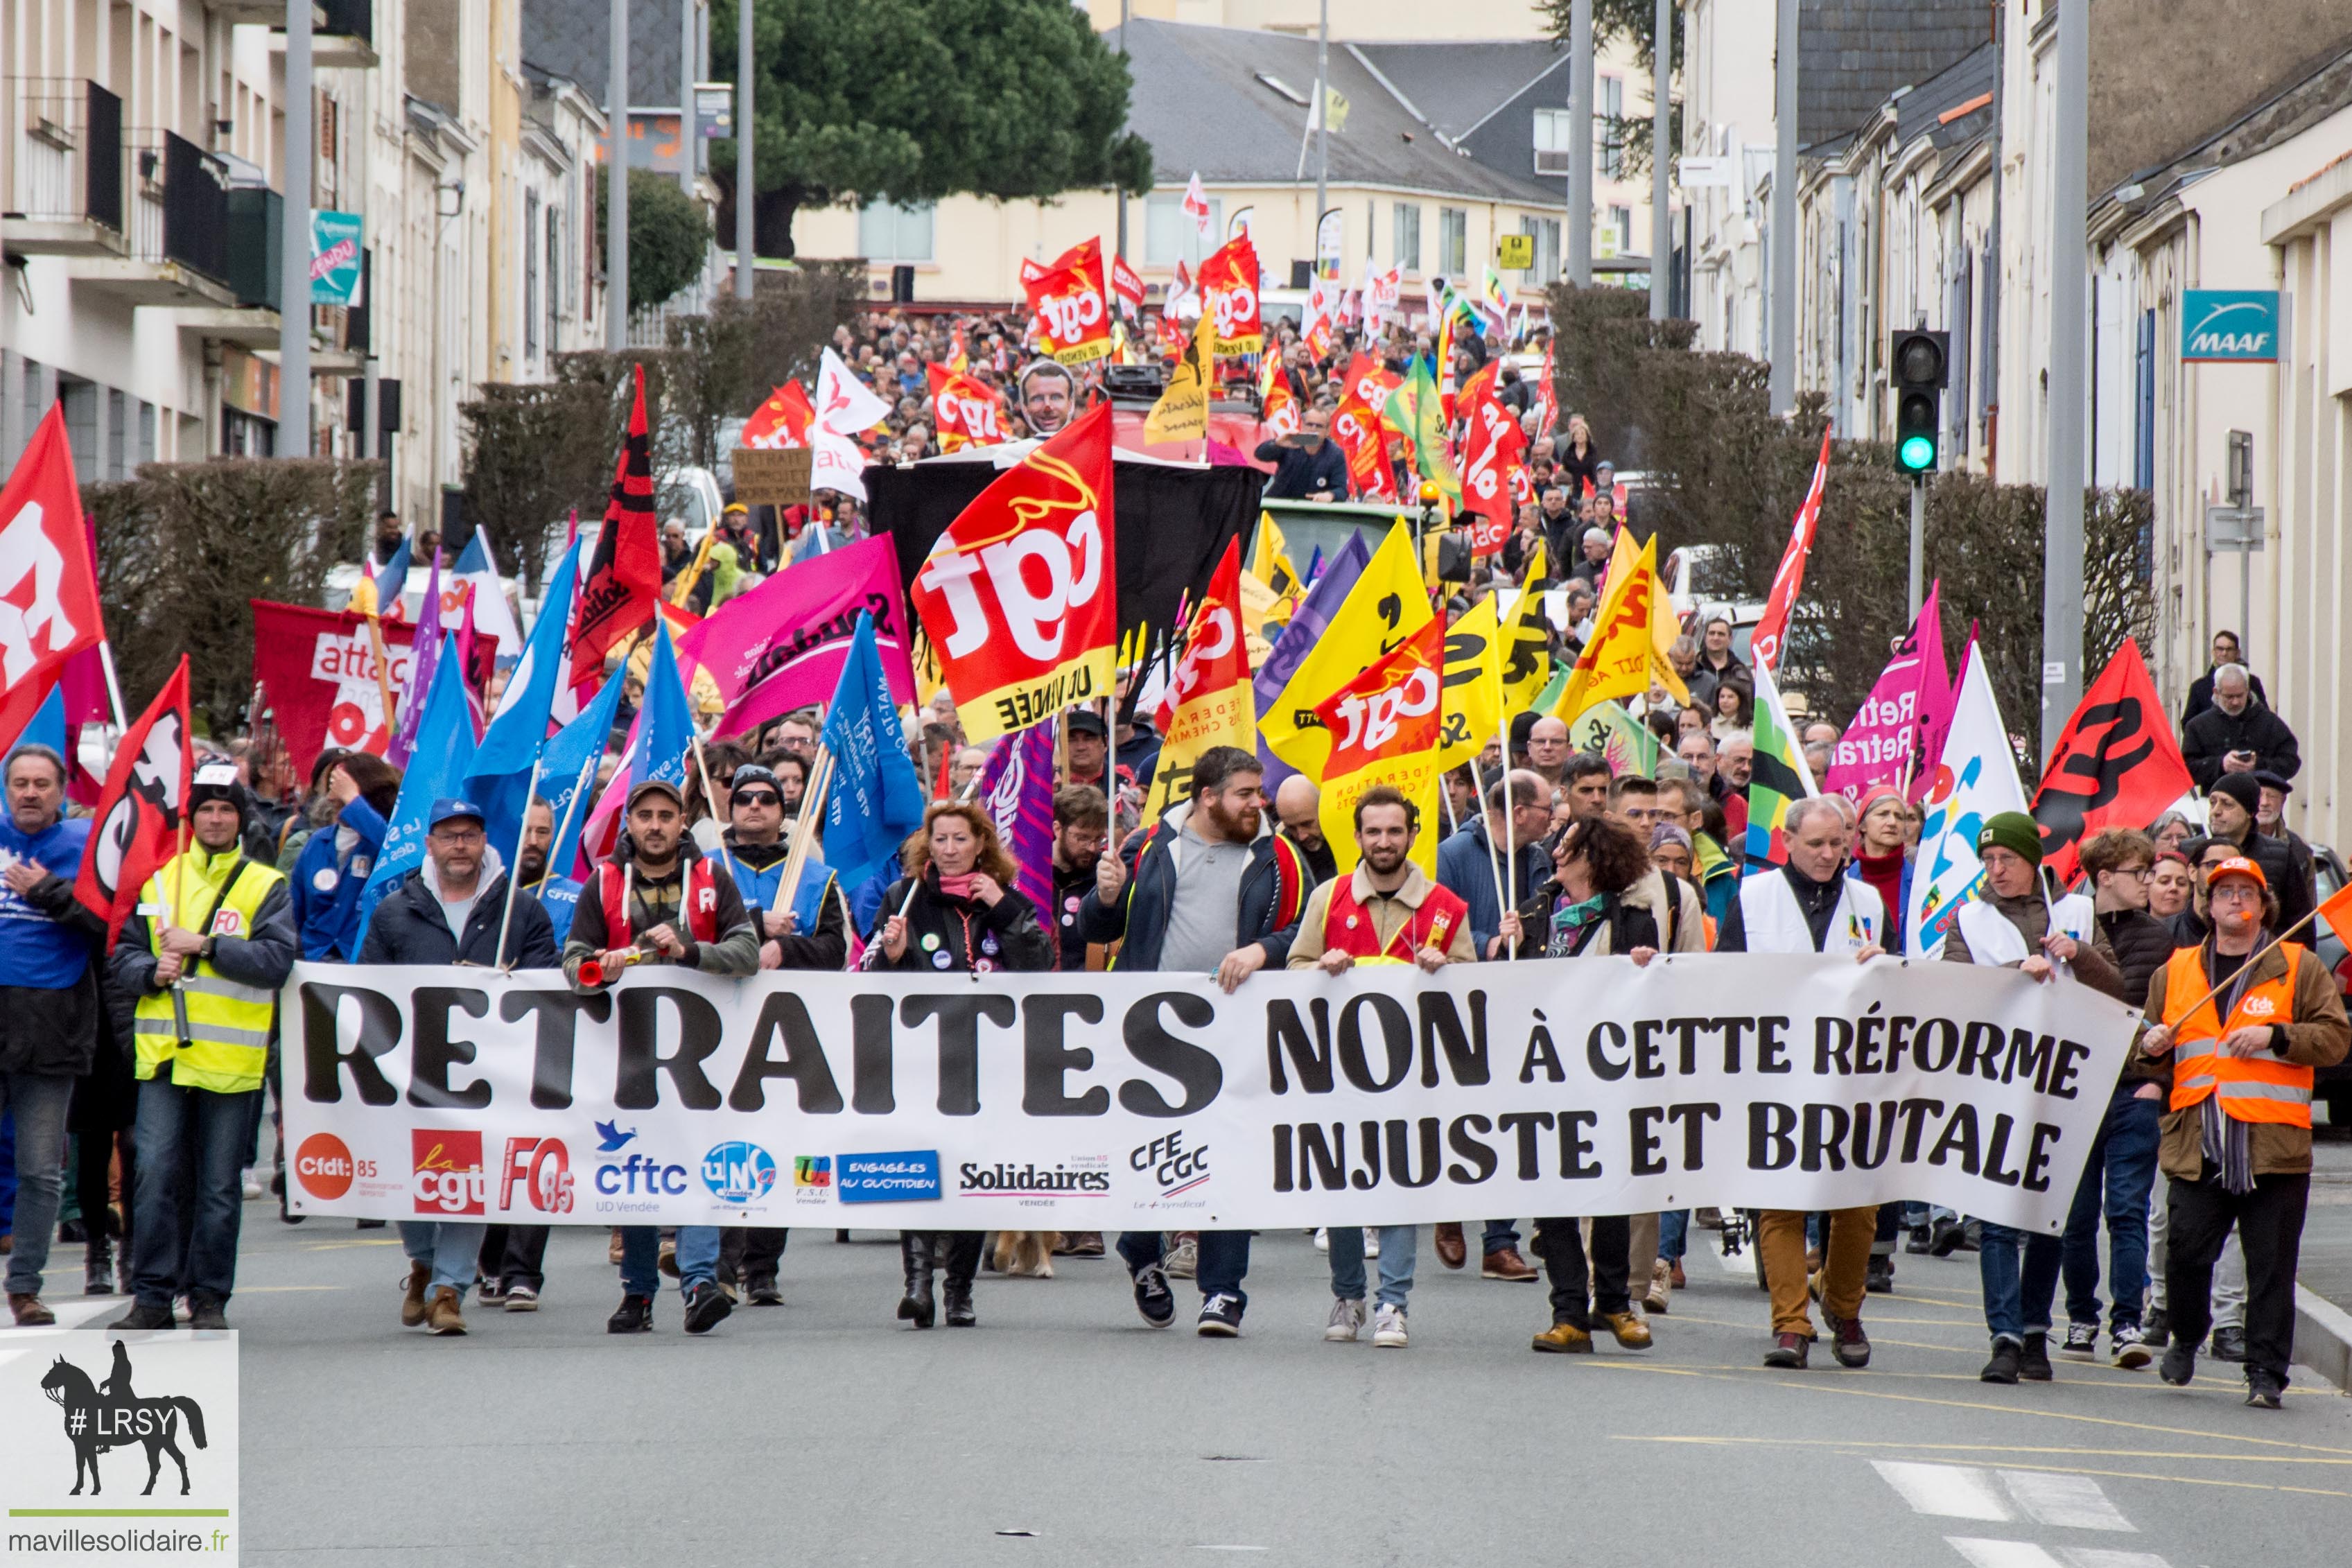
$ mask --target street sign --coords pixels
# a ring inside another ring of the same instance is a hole
[[[1732,189],[1736,186],[1735,171],[1736,158],[1730,155],[1712,156],[1696,156],[1685,154],[1677,160],[1677,177],[1679,184],[1685,190],[1706,188]]]
[[[2264,509],[2215,505],[2205,508],[2206,548],[2213,552],[2260,552],[2263,550]]]
[[[781,506],[802,504],[809,501],[814,453],[811,448],[761,448],[738,447],[732,457],[732,473],[737,500],[746,505],[764,504]]]
[[[2180,358],[2185,362],[2272,362],[2277,359],[2279,300],[2278,290],[2187,289],[2182,294]]]
[[[706,140],[725,139],[731,136],[734,94],[733,84],[727,82],[697,82],[694,87],[694,97],[697,136]]]
[[[1530,270],[1535,265],[1535,252],[1534,236],[1526,234],[1506,234],[1497,237],[1497,266],[1506,269]]]

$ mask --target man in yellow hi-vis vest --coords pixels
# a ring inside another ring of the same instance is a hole
[[[2169,1178],[2168,1282],[2172,1339],[2158,1372],[2166,1383],[2185,1386],[2193,1375],[2197,1350],[2208,1329],[2212,1268],[2233,1224],[2241,1236],[2247,1265],[2245,1375],[2250,1406],[2280,1409],[2294,1335],[2295,1272],[2312,1172],[2311,1098],[2315,1068],[2342,1061],[2352,1044],[2352,1024],[2327,968],[2299,942],[2263,940],[2277,925],[2279,906],[2258,863],[2232,856],[2208,873],[2211,932],[2202,944],[2179,950],[2150,979],[2145,1011],[2150,1024],[2137,1047],[2142,1059],[2171,1066],[2169,1108],[2162,1121],[2158,1166]]]
[[[136,1305],[111,1327],[123,1330],[172,1329],[173,1295],[188,1295],[192,1329],[226,1329],[225,1305],[233,1289],[241,1208],[241,1168],[250,1160],[258,1126],[278,994],[300,948],[290,897],[281,875],[243,857],[240,841],[250,801],[231,763],[211,762],[195,770],[189,798],[194,844],[151,878],[110,962],[110,979],[133,1004],[138,1100],[132,1267]],[[194,1173],[193,1226],[183,1228],[183,1167]]]

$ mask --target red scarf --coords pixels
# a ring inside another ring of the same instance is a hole
[[[1882,856],[1861,854],[1856,857],[1862,880],[1878,893],[1891,919],[1899,923],[1902,910],[1901,885],[1906,857],[1900,849]]]

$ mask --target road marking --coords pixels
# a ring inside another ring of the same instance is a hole
[[[1223,1552],[1268,1552],[1268,1547],[1263,1545],[1196,1543],[1195,1549]]]
[[[1821,1447],[1845,1449],[1898,1449],[1910,1453],[1931,1451],[2200,1460],[2230,1463],[2352,1465],[2352,1458],[2294,1455],[2245,1454],[2116,1448],[2078,1446],[2035,1446],[2009,1444],[1932,1443],[1846,1438],[1768,1437],[1715,1435],[1680,1435],[1618,1434],[1612,1440],[1709,1446]],[[1707,1371],[1745,1371],[1731,1368],[1676,1369],[1696,1373]],[[2209,1434],[2215,1441],[2235,1440],[2221,1434]]]
[[[2065,1568],[2065,1564],[2041,1545],[2030,1542],[1947,1536],[1946,1541],[1975,1568]]]
[[[2001,1482],[2016,1504],[2042,1524],[2064,1528],[2133,1532],[2137,1530],[2106,1497],[2095,1479],[2081,1475],[2005,1468],[1999,1472]]]
[[[1978,1468],[1939,1464],[1875,1460],[1871,1465],[1916,1513],[1998,1522],[2010,1521],[2013,1515],[1994,1487],[1989,1472]]]
[[[2167,1560],[2158,1554],[2110,1549],[2070,1547],[2063,1549],[2066,1559],[2075,1568],[2171,1568]]]

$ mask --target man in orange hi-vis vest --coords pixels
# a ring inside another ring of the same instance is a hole
[[[2166,1383],[2185,1386],[2193,1375],[2197,1350],[2209,1326],[2212,1267],[2234,1222],[2242,1238],[2248,1271],[2245,1370],[2250,1406],[2280,1408],[2293,1342],[2295,1273],[2312,1170],[2311,1100],[2315,1068],[2342,1061],[2352,1044],[2352,1026],[2328,970],[2303,944],[2264,938],[2276,926],[2278,905],[2255,861],[2233,856],[2208,874],[2211,934],[2199,946],[2181,949],[2150,981],[2139,1054],[2171,1068],[2169,1110],[2164,1119],[2158,1164],[2169,1179],[2168,1287],[2173,1337],[2159,1371]]]

